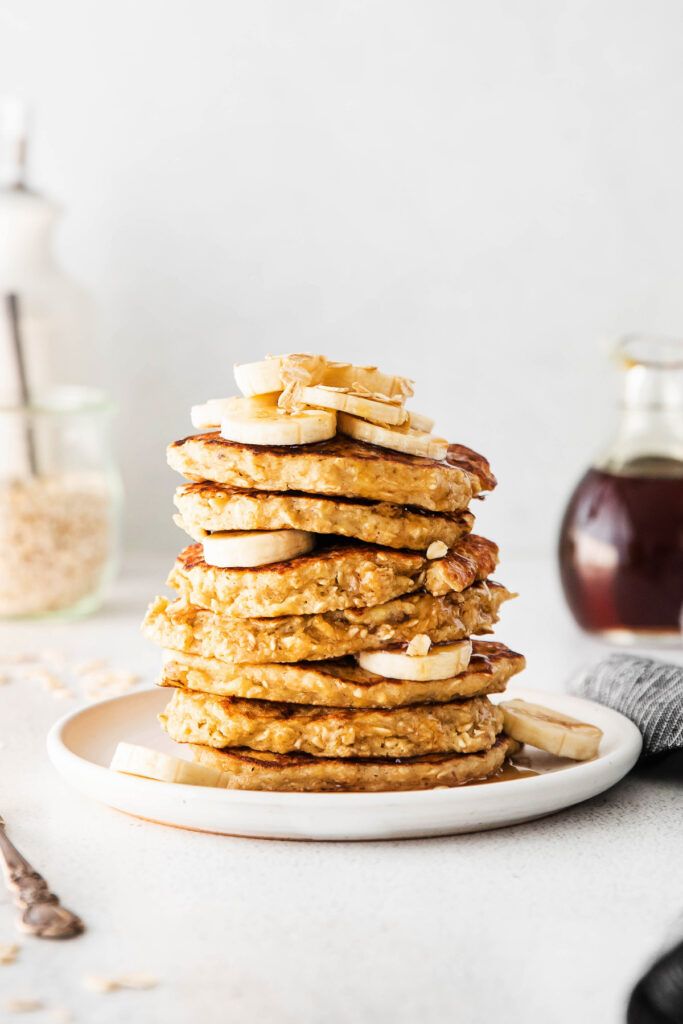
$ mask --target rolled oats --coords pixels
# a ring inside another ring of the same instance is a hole
[[[85,475],[61,475],[9,481],[0,485],[0,616],[15,616],[36,614],[67,608],[96,591],[109,558],[112,542],[112,527],[109,496],[98,479]]]

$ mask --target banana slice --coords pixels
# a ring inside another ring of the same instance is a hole
[[[285,446],[313,443],[331,438],[336,434],[336,414],[330,411],[306,409],[293,413],[282,412],[276,405],[277,395],[263,395],[259,397],[235,399],[221,421],[221,436],[228,440],[245,444]]]
[[[199,430],[219,429],[223,419],[229,415],[231,411],[242,409],[251,409],[255,411],[265,408],[273,409],[277,407],[278,393],[274,392],[256,396],[248,399],[240,397],[231,397],[220,399],[212,399],[202,404],[191,406],[191,420],[194,427]]]
[[[338,415],[338,427],[341,432],[355,439],[408,454],[439,460],[444,459],[448,452],[448,442],[444,439],[405,426],[390,428],[371,423],[341,411]]]
[[[602,733],[599,728],[562,714],[554,710],[519,699],[515,699],[499,704],[504,714],[504,731],[512,738],[556,755],[576,760],[586,760],[597,756]]]
[[[226,399],[212,399],[202,404],[194,405],[191,408],[191,421],[194,428],[198,430],[206,430],[219,427],[222,417],[228,412],[232,399],[228,398]]]
[[[356,366],[349,363],[334,362],[321,355],[301,353],[270,357],[261,361],[244,364],[235,364],[234,369],[235,378],[240,390],[247,397],[282,390],[287,384],[298,383],[309,386],[322,385],[348,389],[370,395],[381,395],[389,399],[398,398],[402,404],[405,399],[414,393],[413,381],[403,376],[384,374],[375,367]]]
[[[325,369],[320,381],[312,381],[308,383],[321,383],[328,386],[347,388],[356,392],[366,392],[370,395],[381,395],[387,398],[399,398],[402,404],[405,399],[413,395],[414,391],[414,380],[397,375],[390,375],[379,371],[377,367],[367,366],[358,366],[346,363],[327,361]]]
[[[225,531],[212,534],[206,537],[203,542],[204,559],[207,564],[220,568],[250,568],[290,559],[308,552],[315,546],[315,535],[306,531],[292,529],[291,530],[257,531]]]
[[[433,429],[435,421],[429,417],[411,410],[406,410],[408,417],[407,424],[410,428],[427,433],[430,433]]]
[[[452,678],[465,670],[470,662],[472,651],[472,645],[470,639],[453,643],[433,645],[427,654],[420,656],[411,656],[403,650],[386,650],[362,652],[356,655],[357,663],[366,670],[390,679],[399,679],[417,681],[425,681]]]
[[[322,382],[327,360],[324,356],[305,353],[293,353],[284,356],[269,357],[265,360],[246,364],[235,364],[234,373],[237,384],[244,395],[249,397],[273,391],[281,391],[290,383],[313,384]]]
[[[110,765],[111,770],[158,781],[194,785],[217,787],[225,786],[225,774],[218,769],[190,762],[152,750],[148,748],[123,742],[119,742]]]
[[[280,357],[272,357],[262,361],[234,365],[234,375],[238,387],[244,396],[249,397],[274,392],[282,391],[281,374],[281,362]]]
[[[377,424],[400,425],[406,421],[407,414],[403,406],[393,401],[385,401],[367,397],[344,389],[322,385],[302,387],[298,395],[303,405],[346,412]]]

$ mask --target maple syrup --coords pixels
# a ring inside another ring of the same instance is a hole
[[[561,529],[559,551],[561,581],[567,602],[579,625],[588,631],[604,633],[618,640],[621,633],[675,638],[680,635],[683,600],[683,461],[663,458],[644,458],[635,461],[616,474],[592,467],[583,477],[570,500]]]
[[[501,767],[494,773],[486,778],[474,780],[463,784],[468,787],[516,781],[565,770],[573,766],[577,762],[525,745],[522,751],[507,759]]]

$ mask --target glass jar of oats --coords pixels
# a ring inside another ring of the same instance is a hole
[[[111,456],[110,425],[113,407],[98,390],[75,388],[58,388],[30,406],[0,405],[0,618],[39,616],[75,617],[90,613],[100,604],[117,565],[122,485]]]

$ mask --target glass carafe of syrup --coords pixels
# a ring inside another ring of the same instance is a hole
[[[577,622],[582,628],[614,642],[642,644],[681,643],[681,617],[683,610],[683,341],[634,335],[621,339],[616,352],[625,375],[620,420],[615,439],[579,482],[571,498],[562,523],[559,547],[560,574],[566,600]]]

